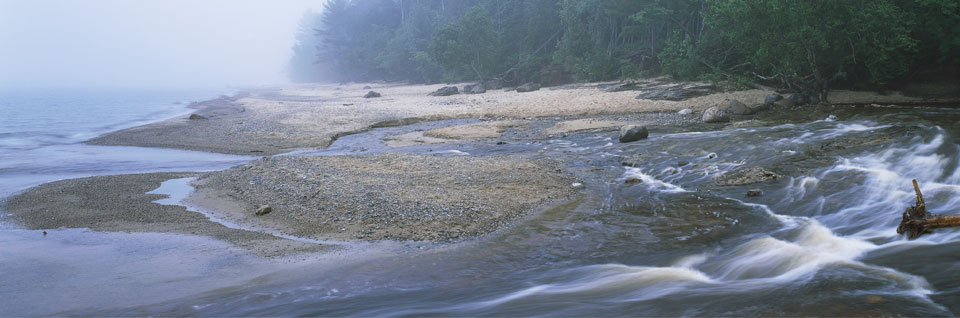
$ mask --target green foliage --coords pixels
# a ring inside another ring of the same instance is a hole
[[[705,16],[707,24],[716,29],[721,37],[760,73],[779,76],[785,85],[795,88],[815,92],[823,92],[830,83],[847,78],[863,79],[875,85],[881,85],[905,71],[907,55],[914,50],[915,42],[908,34],[910,23],[905,14],[891,0],[847,0],[813,1],[773,0],[758,1],[744,0],[709,0],[709,9]]]
[[[836,86],[877,87],[901,78],[957,68],[960,63],[960,10],[955,0],[327,0],[323,15],[303,18],[289,73],[298,80],[317,80],[322,77],[339,81],[357,81],[383,79],[420,82],[467,81],[497,77],[514,84],[549,80],[540,74],[556,77],[557,69],[579,80],[592,81],[669,74],[678,79],[723,82],[738,90],[755,81],[810,92],[822,92]],[[311,46],[320,50],[311,54]]]

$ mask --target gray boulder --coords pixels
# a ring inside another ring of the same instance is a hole
[[[767,104],[771,104],[775,103],[775,102],[783,99],[784,98],[780,95],[778,94],[770,94],[765,97],[765,103]]]
[[[486,89],[483,83],[476,83],[474,84],[465,85],[462,91],[466,94],[474,94],[485,93]]]
[[[365,98],[376,98],[381,97],[381,94],[377,92],[373,91],[369,91],[366,95],[362,96]]]
[[[458,94],[459,92],[458,88],[455,86],[445,86],[427,95],[434,96],[448,96]]]
[[[649,134],[646,126],[632,125],[627,125],[620,128],[619,141],[621,143],[626,143],[635,141],[647,138]]]
[[[519,93],[536,91],[540,89],[541,85],[538,83],[526,83],[516,88],[516,91]]]
[[[729,117],[725,111],[715,106],[709,108],[703,113],[702,117],[702,121],[706,123],[710,123],[729,122]]]
[[[751,108],[739,101],[734,99],[729,102],[725,110],[729,113],[739,115],[752,115],[755,111]]]
[[[194,113],[195,114],[191,114],[189,117],[190,120],[203,120],[208,119],[207,117]]]

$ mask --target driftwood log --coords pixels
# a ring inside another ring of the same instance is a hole
[[[908,207],[903,213],[901,222],[897,229],[897,234],[905,234],[912,239],[927,233],[931,233],[931,229],[938,228],[960,226],[960,215],[943,215],[927,213],[923,197],[916,180],[913,180],[913,184],[916,194],[916,205]]]

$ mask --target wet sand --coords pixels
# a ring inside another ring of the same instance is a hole
[[[16,224],[30,229],[87,228],[98,231],[115,232],[158,232],[208,236],[229,242],[258,256],[273,257],[332,250],[337,247],[286,239],[263,233],[230,228],[210,220],[201,213],[189,211],[183,206],[157,204],[152,201],[164,199],[164,195],[145,193],[156,189],[165,180],[195,176],[197,173],[148,173],[139,174],[103,176],[57,181],[41,185],[9,198],[3,204],[3,209]]]

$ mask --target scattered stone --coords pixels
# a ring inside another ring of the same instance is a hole
[[[765,104],[771,104],[775,103],[775,102],[783,99],[783,97],[781,95],[777,94],[770,94],[765,97]]]
[[[627,143],[647,138],[649,134],[646,126],[632,125],[627,125],[620,128],[619,141],[621,143]]]
[[[758,189],[751,189],[747,191],[746,196],[749,197],[757,197],[762,195],[762,190]]]
[[[678,114],[682,115],[686,115],[694,113],[693,112],[693,110],[688,108],[684,109],[683,109],[679,111],[678,110]]]
[[[381,94],[377,92],[373,91],[369,91],[366,95],[362,96],[365,98],[376,98],[381,97]]]
[[[256,210],[255,215],[257,215],[258,216],[267,214],[271,212],[272,212],[272,207],[268,205],[262,205]]]
[[[483,83],[476,83],[474,84],[465,85],[462,91],[466,94],[476,94],[485,93],[486,89]]]
[[[201,115],[195,114],[191,114],[189,117],[190,120],[202,120],[209,119],[206,117]]]
[[[726,112],[715,106],[709,108],[705,111],[702,116],[702,121],[706,123],[712,123],[727,122],[729,121],[729,117]]]
[[[789,99],[783,99],[774,103],[774,105],[778,107],[789,108],[794,107],[796,104],[793,100]]]
[[[730,100],[725,110],[727,112],[732,114],[741,115],[750,115],[754,113],[754,110],[737,100],[735,98],[734,100]]]
[[[455,86],[444,86],[446,87],[442,87],[434,92],[433,92],[427,95],[431,96],[448,96],[458,94],[459,92],[458,88]]]
[[[519,93],[535,91],[539,90],[542,86],[538,83],[526,83],[516,88],[516,91]]]
[[[755,167],[753,168],[745,168],[719,176],[714,180],[716,184],[724,186],[736,186],[753,184],[763,182],[769,180],[778,178],[777,174],[763,168]]]

